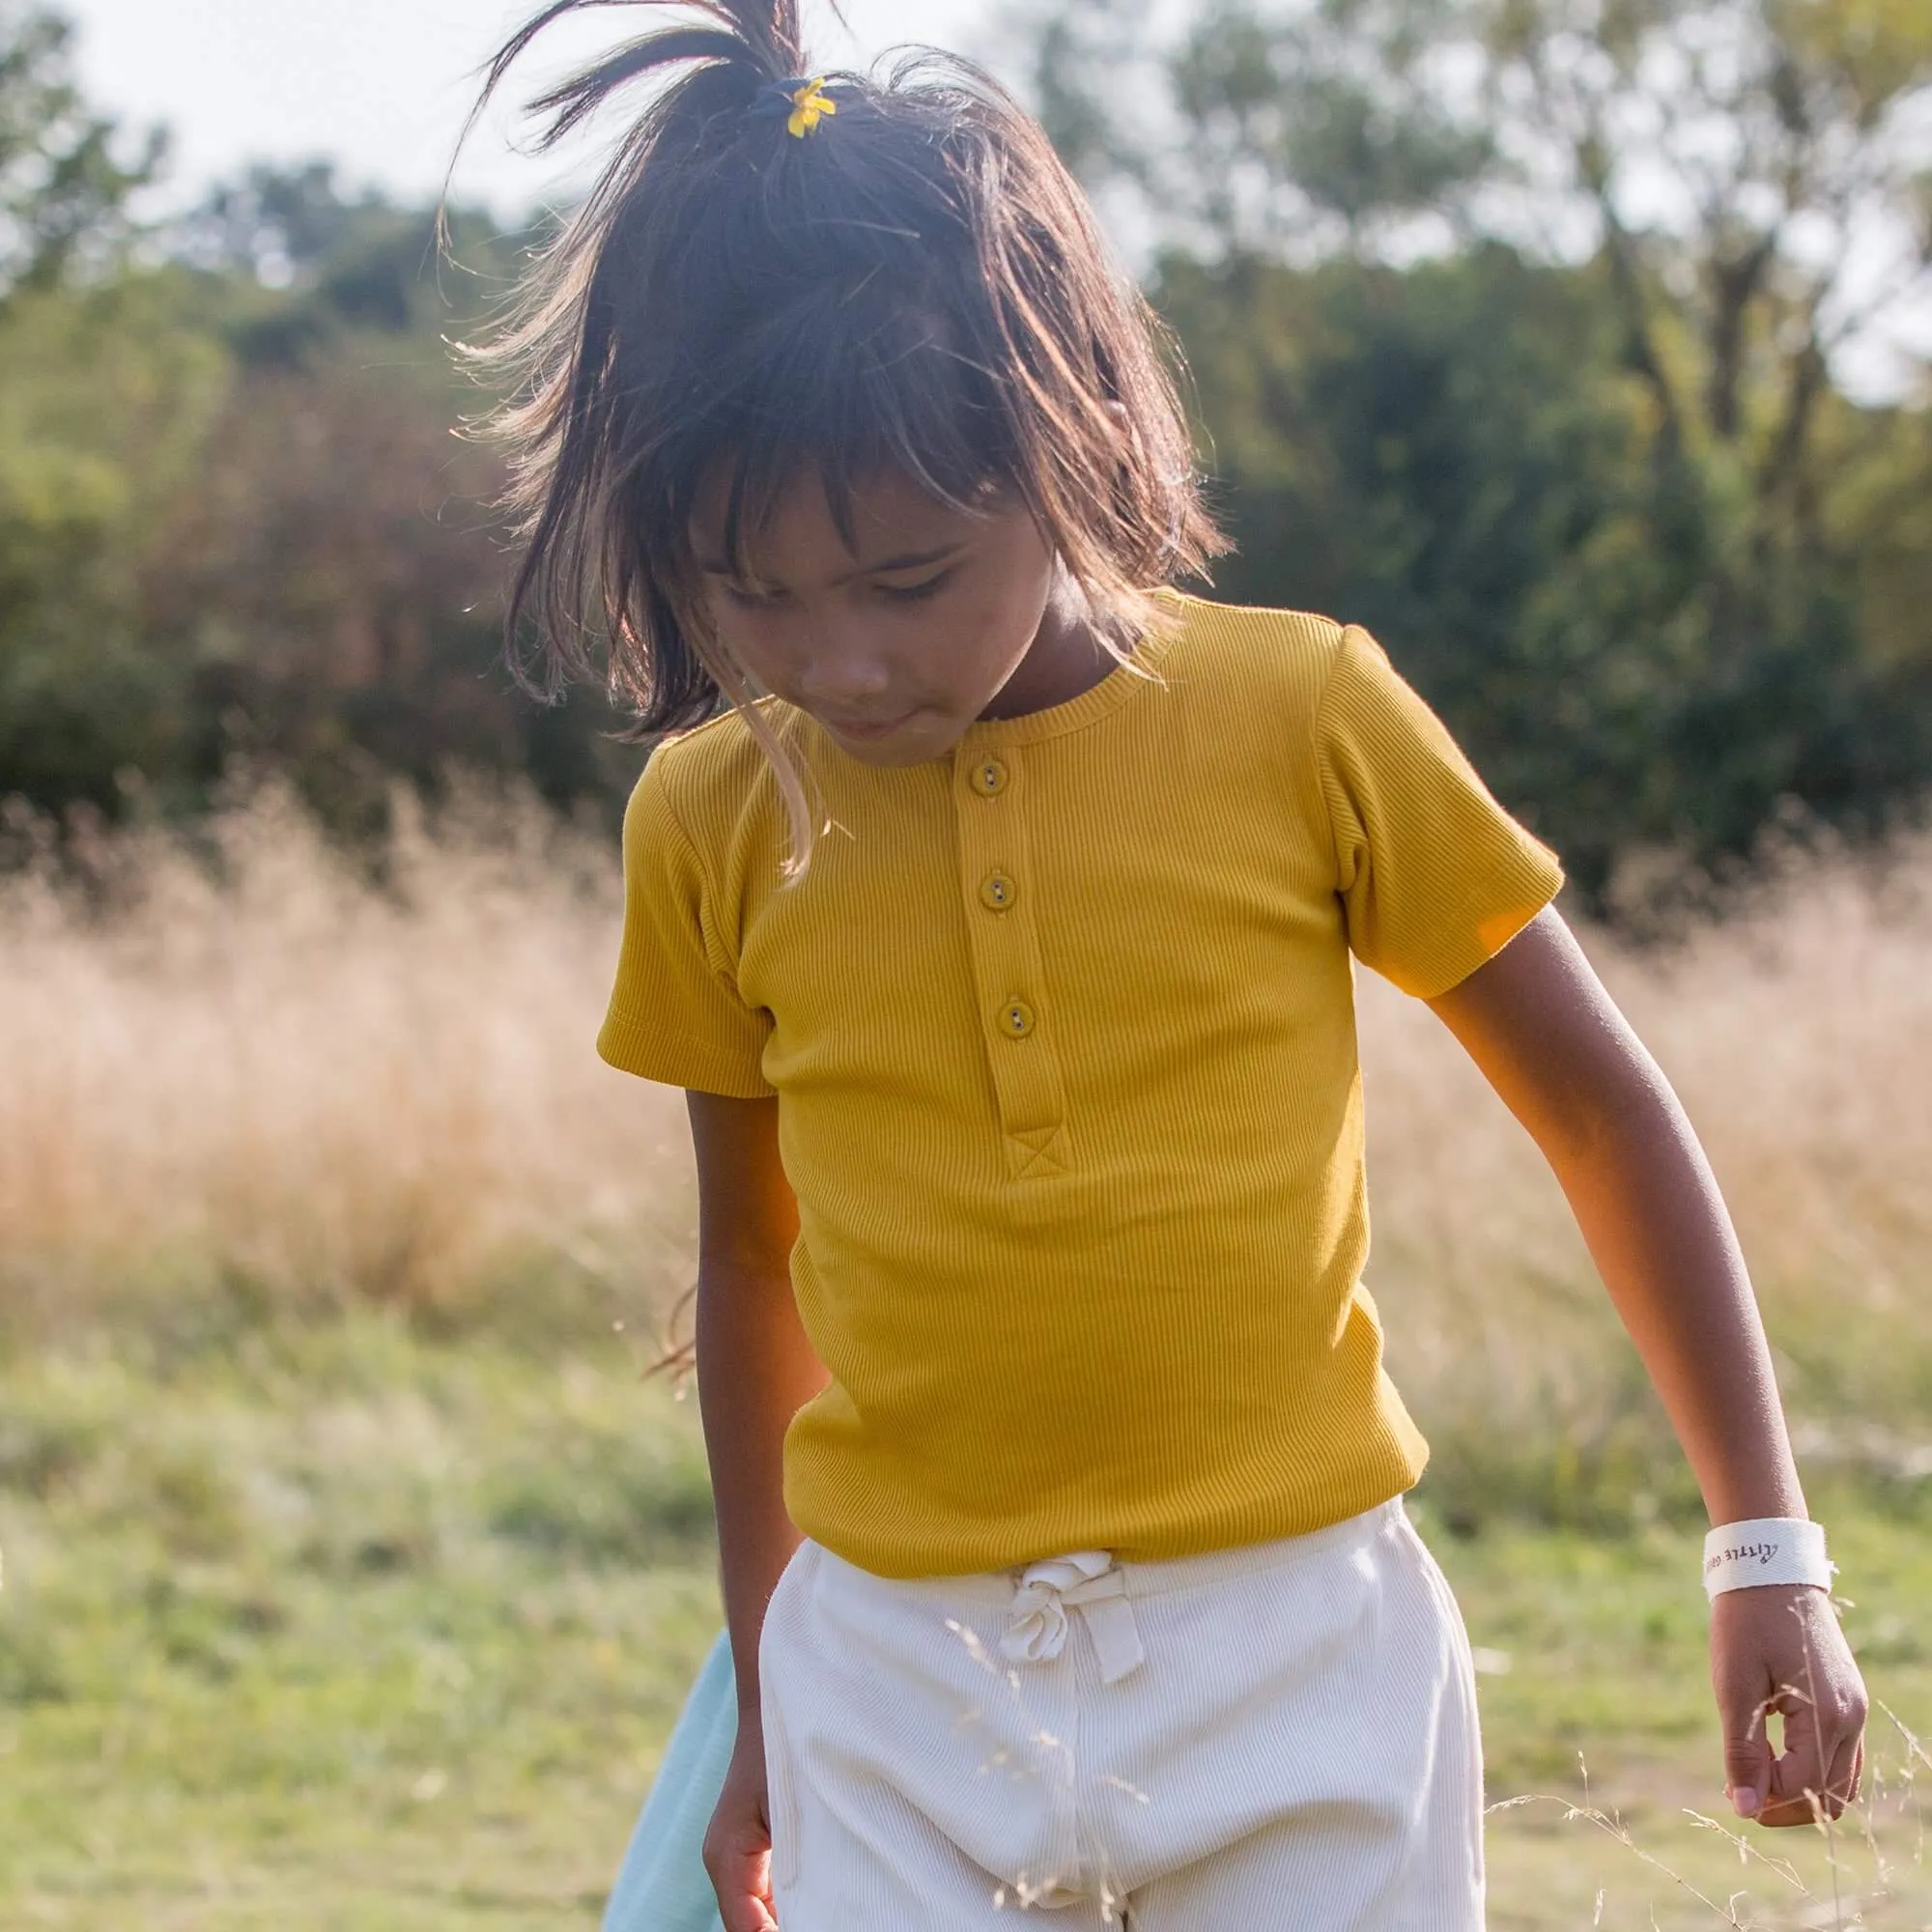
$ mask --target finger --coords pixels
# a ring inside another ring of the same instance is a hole
[[[1829,1736],[1829,1788],[1842,1807],[1857,1802],[1862,1779],[1868,1698],[1862,1680],[1840,1639],[1842,1669],[1832,1671]]]
[[[777,1922],[764,1901],[753,1896],[747,1896],[734,1900],[720,1899],[721,1918],[725,1932],[777,1932]]]
[[[1832,1755],[1826,1780],[1826,1792],[1834,1817],[1856,1800],[1861,1786],[1863,1755],[1861,1731],[1849,1728],[1838,1742]]]
[[[1827,1809],[1827,1759],[1822,1747],[1818,1713],[1809,1698],[1792,1690],[1777,1701],[1784,1716],[1784,1748],[1772,1762],[1769,1801],[1761,1812],[1759,1822],[1772,1828],[1812,1825]]]
[[[1816,1704],[1807,1696],[1794,1703],[1786,1721],[1786,1751],[1774,1767],[1774,1786],[1788,1802],[1794,1813],[1789,1823],[1814,1822],[1821,1816],[1836,1819],[1856,1798],[1862,1771],[1863,1732],[1861,1714],[1845,1710],[1835,1697]]]
[[[748,1888],[741,1884],[717,1887],[721,1917],[724,1932],[776,1932],[777,1921],[773,1914],[770,1890]]]
[[[721,1919],[725,1932],[773,1932],[776,1922],[770,1878],[770,1852],[767,1844],[739,1842],[706,1847],[705,1861],[719,1903]]]
[[[1734,1682],[1719,1686],[1719,1697],[1725,1788],[1739,1816],[1757,1817],[1771,1791],[1772,1758],[1766,1723],[1767,1705],[1755,1691]]]

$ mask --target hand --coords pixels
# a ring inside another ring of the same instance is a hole
[[[1737,1812],[1768,1826],[1808,1825],[1821,1815],[1836,1818],[1857,1794],[1861,1774],[1867,1697],[1826,1590],[1795,1585],[1746,1588],[1722,1593],[1712,1604],[1711,1670],[1722,1727],[1726,1787]],[[1766,1719],[1773,1711],[1783,1716],[1783,1751],[1773,1756]]]
[[[703,1861],[717,1894],[724,1932],[778,1932],[771,1880],[771,1846],[765,1756],[761,1727],[754,1719],[742,1722],[719,1801],[703,1843]]]

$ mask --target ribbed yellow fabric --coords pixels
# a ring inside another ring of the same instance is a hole
[[[1360,1276],[1369,1247],[1350,952],[1416,995],[1444,992],[1503,946],[1559,889],[1557,862],[1494,803],[1440,725],[1364,632],[1319,617],[1173,600],[1178,621],[1088,694],[1045,712],[974,725],[952,758],[888,771],[852,761],[803,714],[774,705],[771,722],[814,780],[832,827],[795,886],[781,882],[787,829],[777,787],[742,723],[727,716],[665,746],[651,759],[626,815],[626,932],[601,1052],[612,1065],[659,1081],[737,1096],[778,1094],[781,1152],[802,1214],[793,1273],[802,1320],[833,1379],[786,1437],[785,1504],[798,1528],[857,1566],[892,1577],[983,1572],[1080,1548],[1151,1561],[1300,1533],[1359,1514],[1414,1483],[1427,1452],[1381,1367],[1381,1327]]]

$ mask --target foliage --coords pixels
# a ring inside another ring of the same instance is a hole
[[[56,800],[110,789],[113,772],[164,763],[180,720],[171,713],[169,680],[131,620],[135,563],[162,507],[182,485],[219,359],[177,327],[147,284],[116,277],[128,233],[125,202],[158,160],[157,140],[131,165],[115,158],[116,127],[85,108],[71,76],[70,24],[52,14],[0,0],[0,788]]]
[[[517,702],[497,666],[502,543],[487,507],[500,480],[492,456],[454,433],[469,397],[451,369],[443,336],[506,285],[520,243],[460,210],[452,219],[457,261],[440,272],[435,213],[340,194],[327,166],[283,173],[258,169],[162,236],[169,260],[102,282],[22,292],[0,317],[0,788],[56,808],[83,802],[116,814],[139,797],[169,810],[202,805],[238,758],[287,772],[334,826],[362,830],[384,821],[396,776],[432,787],[457,765],[528,775],[556,804],[613,797],[630,764],[600,737],[611,719],[591,701],[546,713]]]
[[[528,776],[556,804],[615,799],[633,763],[603,741],[610,715],[593,697],[546,713],[516,701],[497,664],[501,540],[488,508],[501,479],[491,456],[453,434],[470,399],[451,369],[445,337],[501,296],[530,237],[498,237],[482,215],[451,211],[452,261],[441,263],[436,212],[342,192],[327,165],[248,171],[185,218],[137,237],[126,202],[159,162],[159,143],[127,162],[115,126],[86,106],[71,76],[71,26],[55,13],[0,0],[0,789],[52,809],[190,810],[207,804],[237,760],[284,771],[338,829],[384,823],[397,776],[435,788],[458,765]]]
[[[1154,288],[1194,366],[1205,439],[1242,554],[1220,576],[1231,595],[1325,608],[1375,623],[1507,797],[1538,820],[1599,906],[1628,901],[1639,870],[1702,882],[1747,856],[1791,806],[1849,827],[1880,828],[1932,781],[1932,646],[1922,591],[1927,418],[1908,403],[1857,407],[1833,378],[1848,354],[1931,286],[1932,209],[1919,119],[1932,101],[1932,8],[1915,0],[1847,9],[1781,0],[1217,0],[1168,46],[1113,0],[1070,0],[1035,30],[1041,106],[1099,185],[1132,189],[1160,242]],[[1165,112],[1122,117],[1116,103],[1153,94]]]
[[[116,125],[85,107],[71,72],[71,25],[60,15],[12,0],[0,0],[0,299],[18,288],[48,288],[80,266],[100,267],[126,236],[125,206],[128,194],[151,177],[163,151],[159,136],[151,136],[144,151],[128,162],[115,156]]]
[[[169,287],[138,278],[80,292],[21,291],[0,318],[0,788],[52,800],[111,799],[116,772],[170,770],[187,725],[182,678],[153,646],[140,620],[143,575],[180,494],[191,487],[207,434],[224,393],[229,370],[218,343],[184,322]]]
[[[1542,268],[1494,243],[1405,271],[1340,259],[1304,270],[1242,256],[1215,266],[1177,256],[1163,263],[1155,292],[1187,347],[1237,551],[1217,572],[1219,589],[1237,600],[1328,609],[1374,627],[1447,717],[1493,784],[1563,851],[1575,880],[1602,903],[1639,852],[1687,851],[1707,865],[1751,850],[1782,799],[1842,821],[1878,823],[1886,802],[1908,796],[1932,774],[1932,654],[1901,590],[1889,628],[1862,617],[1861,592],[1917,554],[1902,526],[1919,497],[1902,482],[1917,462],[1838,397],[1829,405],[1847,470],[1875,500],[1842,507],[1849,542],[1813,555],[1751,544],[1748,512],[1719,494],[1709,471],[1681,465],[1659,476],[1654,440],[1616,356],[1617,322],[1603,294],[1604,270]],[[1883,566],[1864,531],[1889,527],[1896,554]]]
[[[1168,42],[1131,0],[1062,0],[1030,19],[1040,106],[1058,141],[1151,248],[1151,286],[1187,350],[1226,516],[1242,547],[1219,579],[1230,596],[1327,609],[1375,626],[1506,796],[1558,844],[1595,908],[1634,918],[1661,893],[1723,881],[1795,810],[1857,830],[1883,828],[1923,797],[1932,775],[1932,410],[1848,396],[1845,358],[1924,286],[1932,219],[1923,123],[1932,93],[1932,0],[1210,0]],[[384,824],[397,776],[434,791],[455,766],[527,776],[552,802],[612,811],[636,764],[599,693],[543,711],[519,700],[497,661],[503,538],[486,507],[501,479],[489,451],[451,433],[477,398],[451,374],[446,342],[504,293],[529,242],[455,212],[456,264],[439,262],[434,213],[345,192],[326,165],[249,171],[129,253],[126,195],[144,171],[73,90],[62,23],[0,0],[0,788],[55,810],[199,810],[237,762],[285,771],[336,829]]]

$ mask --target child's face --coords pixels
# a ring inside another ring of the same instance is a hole
[[[690,526],[709,620],[724,650],[764,689],[811,715],[852,757],[878,766],[904,766],[944,755],[996,700],[1034,648],[1058,640],[1055,558],[1028,510],[1001,498],[970,513],[940,504],[903,478],[883,477],[854,490],[852,547],[839,535],[819,480],[810,477],[783,496],[768,526],[746,543],[742,577],[733,577],[724,564],[725,484],[721,476],[703,494]]]

